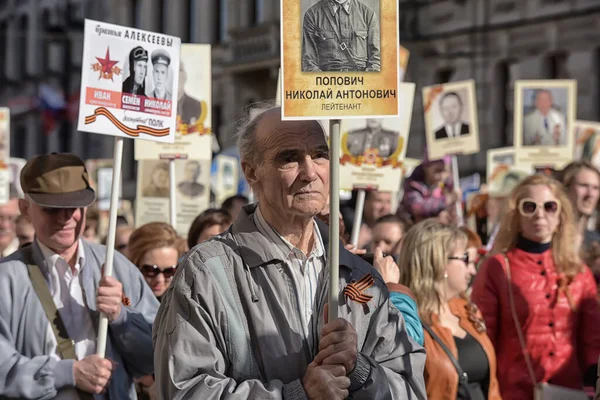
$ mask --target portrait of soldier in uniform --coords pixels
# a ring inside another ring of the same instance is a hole
[[[462,135],[467,135],[470,131],[469,124],[463,121],[463,109],[464,111],[463,101],[458,93],[453,91],[451,91],[443,94],[439,102],[440,113],[444,124],[435,131],[435,135],[436,139],[442,139],[458,137]]]
[[[380,51],[380,33],[379,12],[376,12],[366,4],[367,0],[320,0],[306,11],[303,18],[302,35],[302,72],[336,71],[340,72],[355,71],[369,71],[373,72],[381,70]],[[379,6],[379,0],[371,0],[369,3]],[[301,0],[311,5],[315,0]]]
[[[168,89],[168,71],[171,59],[168,53],[161,49],[153,51],[151,59],[153,66],[153,70],[152,74],[153,76],[154,88],[153,92],[149,94],[149,97],[164,100],[172,100],[172,94]]]
[[[142,96],[146,96],[145,85],[145,80],[147,72],[148,53],[142,46],[138,46],[131,50],[129,57],[129,75],[127,79],[123,81],[122,90],[123,93],[128,93]]]
[[[177,114],[179,117],[182,124],[189,125],[194,125],[200,117],[202,113],[202,103],[198,100],[185,93],[184,87],[187,80],[187,74],[182,60],[179,69],[178,96],[178,110]]]
[[[184,171],[184,179],[179,183],[177,187],[181,195],[190,198],[195,198],[204,194],[205,189],[204,185],[197,182],[200,177],[201,173],[201,167],[199,161],[190,161],[186,163]]]
[[[347,147],[350,153],[354,156],[364,155],[368,150],[375,149],[378,151],[378,156],[385,158],[390,157],[397,149],[399,137],[399,132],[384,129],[382,125],[382,119],[370,118],[366,120],[366,128],[349,131],[347,141]]]

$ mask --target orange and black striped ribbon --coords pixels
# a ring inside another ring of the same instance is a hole
[[[139,137],[140,133],[147,134],[151,136],[158,137],[168,136],[170,131],[169,128],[161,129],[156,129],[146,126],[142,125],[138,125],[135,129],[130,128],[117,119],[109,110],[104,107],[98,107],[92,115],[85,117],[85,124],[90,124],[96,121],[97,116],[103,116],[110,120],[118,129],[129,136],[134,137]]]
[[[374,297],[363,292],[367,289],[374,285],[374,279],[371,274],[367,274],[357,281],[353,281],[346,286],[343,291],[344,295],[351,300],[363,304],[367,303]]]

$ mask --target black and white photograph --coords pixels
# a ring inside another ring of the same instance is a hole
[[[178,159],[175,162],[175,186],[174,195],[177,221],[174,225],[177,232],[183,237],[187,236],[191,224],[195,217],[209,207],[210,197],[210,160]],[[155,221],[169,223],[170,182],[169,169],[169,161],[143,159],[138,162],[138,174],[135,216],[136,226],[140,226],[146,223]]]
[[[380,4],[380,0],[301,0],[302,18],[302,72],[377,72],[381,71]]]
[[[153,160],[147,160],[144,171],[141,175],[142,187],[142,193],[143,197],[148,197],[169,198],[169,166],[167,161]]]
[[[566,145],[567,135],[567,124],[566,111],[568,107],[569,95],[567,88],[525,88],[523,91],[523,146],[562,146]]]
[[[148,51],[141,46],[135,46],[129,53],[128,61],[126,64],[127,77],[123,79],[122,92],[143,96],[147,96],[146,86],[146,82],[148,71],[148,66],[149,60]]]
[[[190,160],[185,162],[182,179],[177,182],[177,186],[178,194],[186,198],[194,199],[204,194],[205,190],[205,186],[199,182],[202,172],[202,170],[200,162],[196,160]]]
[[[517,149],[516,160],[518,164],[550,166],[556,169],[561,169],[573,160],[575,145],[575,137],[572,132],[576,112],[577,80],[516,80],[514,86],[515,99],[514,104],[514,144]]]
[[[211,124],[211,46],[203,44],[183,44],[181,48],[179,70],[179,77],[176,94],[168,94],[177,98],[177,128],[173,145],[142,140],[135,142],[135,159],[157,159],[166,154],[181,154],[197,160],[208,160],[212,159],[213,138]],[[155,61],[159,70],[164,70],[164,56],[159,53]],[[170,74],[175,67],[172,63],[168,70]],[[163,76],[157,75],[160,81]]]
[[[352,155],[357,157],[376,150],[379,157],[386,158],[390,157],[396,151],[400,132],[384,128],[383,123],[383,119],[379,118],[367,118],[364,128],[354,129],[348,132],[347,146],[349,151]]]
[[[442,124],[438,126],[435,132],[435,136],[436,140],[457,137],[463,135],[468,135],[470,132],[470,127],[468,121],[465,117],[465,100],[467,97],[466,89],[461,89],[463,90],[445,92],[441,97],[438,104],[439,112],[439,116],[441,116]]]
[[[151,53],[153,86],[154,90],[147,96],[149,97],[164,100],[172,100],[172,90],[169,81],[170,76],[169,71],[169,67],[171,62],[171,58],[168,52],[162,49],[157,49]]]
[[[124,65],[122,93],[129,93],[161,100],[173,100],[173,70],[170,53],[165,49],[159,48],[150,52],[141,46],[137,46],[130,51],[128,59],[125,60]]]
[[[446,155],[469,154],[477,153],[479,149],[479,136],[477,118],[477,104],[475,98],[475,84],[473,80],[468,81],[447,83],[442,85],[436,85],[423,88],[423,97],[428,150],[431,159],[439,159]]]

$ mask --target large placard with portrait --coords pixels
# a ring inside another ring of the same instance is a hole
[[[210,160],[212,156],[212,144],[213,136],[211,130],[211,46],[204,44],[181,44],[181,60],[179,66],[179,78],[177,90],[174,94],[177,98],[177,129],[173,145],[141,140],[135,142],[135,159],[158,159],[161,155],[168,156],[186,155],[191,158],[203,160]]]
[[[375,189],[380,191],[395,192],[399,190],[403,172],[403,161],[406,151],[412,114],[412,100],[407,108],[402,108],[400,118],[384,118],[348,119],[342,120],[341,127],[340,189],[352,190],[357,188],[366,189]],[[415,83],[402,83],[400,87],[400,95],[410,100],[414,99]]]
[[[173,144],[176,129],[177,95],[174,91],[178,86],[180,46],[181,40],[177,37],[85,19],[85,28],[78,130],[95,133],[132,138],[137,138]]]
[[[321,0],[282,0],[281,9],[282,118],[286,120],[301,119],[335,119],[377,117],[398,117],[403,100],[398,91],[399,75],[399,39],[398,0],[349,0],[343,1]]]
[[[518,164],[527,164],[560,169],[573,160],[575,137],[571,134],[576,111],[577,82],[573,80],[530,80],[530,81],[515,81],[514,134],[514,145],[517,150],[516,158]]]
[[[209,207],[210,197],[210,172],[211,164],[210,160],[202,160],[189,159],[185,160],[175,160],[176,222],[176,230],[181,236],[186,237],[190,226],[196,216]],[[170,185],[168,160],[140,160],[138,164],[138,172],[135,214],[135,227],[151,222],[161,222],[170,223],[169,218]]]
[[[427,146],[429,159],[439,159],[447,155],[465,155],[478,153],[480,149],[477,109],[474,80],[470,80],[423,87],[423,98]]]
[[[577,160],[582,160],[590,162],[597,168],[600,169],[600,122],[580,121],[575,121],[572,130],[572,135],[575,139],[574,154],[574,158]]]

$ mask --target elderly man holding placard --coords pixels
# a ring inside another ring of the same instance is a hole
[[[92,394],[106,393],[95,399],[136,399],[133,378],[153,373],[151,327],[159,304],[138,269],[119,253],[114,254],[114,277],[102,277],[101,266],[105,259],[106,247],[90,243],[80,237],[85,225],[87,207],[95,201],[95,192],[89,185],[89,178],[84,163],[75,154],[54,154],[35,157],[27,163],[21,173],[21,182],[26,198],[19,201],[21,212],[34,225],[35,237],[33,243],[19,250],[0,264],[0,383],[0,398],[41,399],[87,399]],[[109,321],[109,332],[105,358],[96,355],[96,321],[100,312],[106,313]]]
[[[161,305],[154,330],[156,381],[160,398],[283,399],[391,399],[424,398],[423,370],[425,355],[421,347],[408,338],[403,317],[389,302],[385,283],[370,265],[344,249],[340,242],[339,297],[338,318],[326,323],[329,276],[327,264],[329,240],[339,241],[337,237],[329,238],[326,226],[313,218],[326,207],[329,191],[329,151],[323,129],[317,121],[281,122],[281,109],[275,108],[264,112],[243,126],[238,138],[243,172],[257,196],[259,204],[246,206],[228,231],[195,247],[180,263],[179,270]]]

